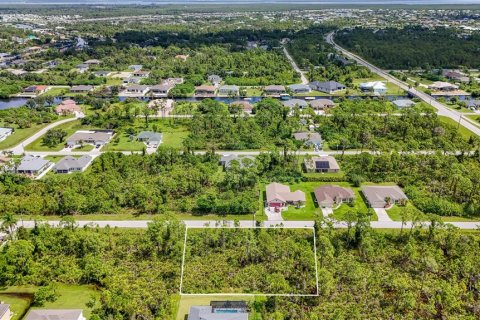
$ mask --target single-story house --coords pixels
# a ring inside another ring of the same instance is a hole
[[[229,95],[238,96],[239,94],[239,87],[235,85],[224,85],[219,88],[218,93],[222,95]]]
[[[349,203],[354,201],[355,197],[354,193],[352,189],[348,188],[341,187],[337,185],[326,185],[318,187],[314,190],[315,198],[318,205],[323,208],[331,208],[338,205],[342,203]]]
[[[476,109],[480,108],[480,100],[469,100],[467,104],[468,109],[469,108],[472,108]]]
[[[309,158],[304,158],[303,164],[306,172],[321,172],[336,173],[340,171],[340,168],[335,158],[331,156],[318,156]]]
[[[144,95],[148,92],[150,88],[146,85],[132,85],[127,87],[126,92],[132,94],[139,94]]]
[[[82,73],[86,72],[89,68],[89,65],[87,64],[80,64],[76,66],[77,71],[81,73]]]
[[[311,92],[311,88],[309,85],[301,84],[292,84],[294,85],[290,85],[289,88],[292,92],[297,94],[302,93],[307,93]]]
[[[367,203],[370,207],[377,208],[385,208],[388,204],[399,203],[405,203],[408,199],[404,192],[396,185],[391,186],[362,186],[361,189],[366,199]]]
[[[164,83],[172,84],[173,85],[182,84],[184,83],[184,79],[182,78],[168,78],[164,80]]]
[[[173,86],[169,84],[159,84],[161,85],[157,85],[150,87],[150,91],[152,92],[154,96],[159,97],[165,97],[167,96],[169,91],[173,88]]]
[[[79,309],[78,310],[74,309],[31,309],[27,315],[23,320],[87,320],[83,315],[83,311]]]
[[[0,141],[2,141],[4,140],[13,133],[13,129],[12,128],[8,128],[0,127]]]
[[[8,171],[15,173],[24,174],[31,176],[35,176],[40,174],[46,170],[50,167],[52,163],[50,161],[46,160],[39,156],[25,155],[21,160],[16,169],[14,164],[8,166]]]
[[[88,155],[84,155],[78,158],[71,156],[66,156],[59,161],[53,168],[54,173],[62,173],[66,174],[74,172],[83,172],[88,166],[91,162],[93,158]]]
[[[299,141],[303,141],[305,146],[310,147],[314,146],[313,147],[317,149],[320,149],[322,144],[322,140],[321,135],[317,132],[298,132],[293,134],[294,139]]]
[[[209,306],[191,306],[187,320],[248,320],[247,305],[245,301],[212,301]]]
[[[63,114],[72,114],[76,112],[81,112],[81,108],[77,105],[75,101],[70,99],[69,99],[62,101],[60,104],[55,107],[55,112],[60,115]]]
[[[46,92],[48,88],[48,86],[42,85],[33,85],[35,86],[30,86],[24,89],[23,92],[26,93],[38,94],[42,94]]]
[[[89,85],[79,85],[77,86],[72,86],[70,90],[71,93],[84,93],[91,92],[94,88],[93,86]]]
[[[92,59],[85,61],[84,64],[91,65],[97,65],[101,64],[101,61],[97,59]]]
[[[328,81],[324,82],[314,81],[309,84],[310,88],[314,90],[330,94],[332,94],[342,90],[346,90],[346,86],[342,84],[335,81]]]
[[[143,65],[131,65],[127,68],[129,69],[134,71],[134,72],[136,71],[140,71],[143,67]]]
[[[137,140],[145,143],[147,146],[156,147],[161,144],[163,138],[162,133],[155,132],[149,131],[143,131],[137,135]]]
[[[110,141],[113,136],[114,132],[113,130],[101,130],[85,131],[81,130],[83,131],[78,131],[68,138],[66,143],[68,147],[73,147],[82,143],[92,144],[98,146],[104,145]]]
[[[284,86],[280,85],[271,85],[264,87],[264,90],[265,94],[269,95],[273,95],[285,93],[286,91]]]
[[[315,110],[324,110],[326,109],[335,107],[335,103],[331,100],[322,98],[323,99],[318,99],[310,101],[309,103],[311,107]]]
[[[409,99],[398,99],[391,102],[399,109],[402,109],[414,106],[415,104],[415,102]]]
[[[10,308],[10,305],[2,302],[0,302],[0,320],[11,320],[13,316],[13,313]]]
[[[125,78],[123,81],[124,84],[140,84],[140,83],[142,80],[143,79],[139,77],[135,77],[132,76]]]
[[[362,83],[360,85],[360,90],[363,92],[372,92],[376,94],[384,94],[387,92],[387,88],[385,83],[381,81],[374,81],[370,82]]]
[[[248,159],[252,161],[255,161],[255,157],[251,156],[246,156],[248,155],[243,156],[231,154],[227,155],[222,155],[221,159],[220,160],[220,164],[225,168],[229,168],[231,165],[232,161],[237,161],[241,168],[242,167],[244,166],[243,160],[245,159]]]
[[[237,101],[234,101],[230,103],[230,106],[238,106],[242,107],[243,111],[247,113],[252,113],[253,107],[253,106],[250,102],[241,100]]]
[[[292,99],[284,101],[281,103],[286,107],[292,108],[297,107],[300,109],[306,108],[308,105],[308,104],[305,100],[299,99]]]
[[[98,71],[94,72],[94,75],[98,77],[107,77],[111,75],[113,73],[110,71]]]
[[[464,82],[465,83],[470,81],[470,79],[468,76],[461,72],[454,70],[444,70],[442,75],[448,79],[460,82]]]
[[[280,208],[290,205],[288,204],[303,205],[306,201],[306,197],[304,192],[299,190],[292,192],[290,191],[290,187],[279,183],[272,183],[266,186],[266,203],[267,207],[274,208]]]
[[[217,86],[222,82],[222,78],[220,76],[216,75],[209,75],[208,77],[208,81],[214,85],[215,86]]]
[[[446,82],[438,81],[428,86],[429,89],[436,91],[442,91],[446,92],[451,91],[455,91],[459,89],[459,86]]]
[[[202,85],[200,86],[195,87],[195,94],[198,95],[214,95],[216,91],[216,86]]]
[[[144,78],[148,78],[150,74],[150,72],[149,71],[137,70],[139,71],[135,71],[132,73],[133,77]]]

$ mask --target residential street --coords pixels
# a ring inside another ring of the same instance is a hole
[[[294,70],[300,74],[301,78],[301,83],[304,84],[308,84],[309,82],[305,75],[305,73],[301,70],[288,52],[286,48],[287,47],[283,47],[284,52],[287,58],[291,64]]]
[[[358,56],[346,50],[335,43],[333,38],[334,36],[334,32],[330,32],[326,37],[327,42],[334,46],[335,49],[343,53],[346,57],[350,58],[367,67],[373,72],[393,83],[408,92],[416,96],[426,103],[436,108],[439,115],[448,117],[458,123],[460,119],[461,124],[476,134],[480,136],[480,127],[477,127],[471,119],[464,117],[461,113],[448,108],[425,93],[414,88],[411,88],[405,83],[392,76],[385,71],[377,67]]]
[[[97,226],[102,228],[107,226],[122,228],[146,228],[149,221],[145,220],[127,220],[123,221],[77,221],[78,226],[82,227],[86,225]],[[313,227],[315,221],[264,221],[261,225],[268,227],[283,226],[289,228],[296,228]],[[187,227],[197,228],[226,226],[233,227],[234,225],[234,221],[223,221],[219,224],[214,220],[185,220],[184,222]],[[375,229],[401,229],[403,224],[399,221],[371,221],[371,227]],[[480,228],[480,222],[449,222],[451,223],[446,223],[462,229],[471,229],[471,230]],[[239,220],[239,226],[243,228],[252,228],[256,224],[251,220]],[[23,226],[27,228],[33,228],[35,221],[20,221],[17,226]],[[347,226],[345,222],[334,222],[334,228],[346,228]],[[44,222],[56,227],[59,223],[59,221],[47,221]],[[406,222],[404,228],[411,228],[411,222]],[[430,224],[424,221],[423,225],[427,226]]]

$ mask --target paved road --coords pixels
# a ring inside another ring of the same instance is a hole
[[[31,136],[21,142],[21,143],[14,147],[10,149],[8,149],[8,151],[12,151],[15,155],[20,155],[25,153],[25,151],[24,147],[35,141],[35,140],[39,138],[47,132],[47,131],[60,125],[66,123],[80,119],[77,117],[73,118],[70,118],[54,122],[43,128]]]
[[[294,60],[288,52],[285,46],[283,49],[285,55],[295,71],[299,73],[301,77],[301,83],[304,84],[308,84],[309,82],[305,75],[304,71],[301,70],[298,66]]]
[[[404,90],[407,91],[416,96],[423,101],[437,109],[439,115],[448,117],[454,121],[459,122],[464,126],[476,134],[480,136],[480,127],[475,126],[474,121],[464,116],[459,112],[448,108],[425,93],[414,88],[410,88],[408,84],[395,78],[385,71],[377,67],[360,57],[346,50],[335,43],[333,38],[334,36],[334,32],[330,32],[325,38],[328,43],[334,46],[335,49],[341,52],[346,56],[356,61],[360,64],[367,67],[373,72],[398,86]]]
[[[78,226],[81,227],[88,225],[102,227],[111,226],[109,227],[128,228],[146,228],[149,221],[145,220],[133,220],[129,221],[77,221]],[[261,225],[268,227],[283,226],[289,228],[296,228],[313,227],[315,221],[264,221]],[[224,221],[219,224],[216,220],[185,220],[184,222],[187,227],[196,228],[207,227],[234,226],[234,221]],[[375,229],[402,229],[402,223],[398,221],[371,221],[371,227]],[[445,224],[450,224],[461,229],[480,229],[480,222],[451,222]],[[250,228],[254,226],[254,222],[251,220],[239,220],[239,226],[243,228]],[[35,221],[20,221],[17,226],[23,226],[27,228],[33,228]],[[334,222],[334,228],[346,228],[347,226],[345,222]],[[60,221],[48,221],[47,223],[53,226],[58,226]],[[411,223],[407,222],[404,226],[405,229],[411,227]],[[424,221],[423,225],[427,226],[430,224]]]

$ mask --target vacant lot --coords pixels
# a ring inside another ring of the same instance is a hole
[[[188,294],[229,293],[286,294],[316,294],[315,257],[313,246],[313,231],[309,229],[238,229],[222,229],[188,229],[182,293]]]

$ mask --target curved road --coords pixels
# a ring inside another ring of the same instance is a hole
[[[78,117],[73,117],[75,118],[70,118],[51,123],[34,134],[21,142],[17,145],[12,148],[6,150],[12,152],[16,155],[20,155],[25,153],[25,151],[24,147],[28,145],[36,140],[46,133],[47,131],[60,125],[66,123],[77,120],[80,118]]]
[[[296,63],[285,47],[283,47],[283,50],[285,55],[295,71],[300,74],[301,79],[301,83],[307,85],[309,82],[305,75],[304,71],[301,70]]]
[[[326,42],[332,45],[335,49],[339,51],[347,57],[368,68],[373,72],[398,86],[404,90],[417,97],[426,103],[432,106],[438,110],[438,114],[449,118],[456,122],[459,122],[465,127],[480,137],[480,127],[476,126],[472,120],[462,115],[461,113],[450,109],[434,99],[429,95],[414,88],[410,88],[405,82],[401,81],[387,73],[387,72],[377,67],[360,57],[344,49],[334,42],[334,32],[330,32],[325,38]]]

